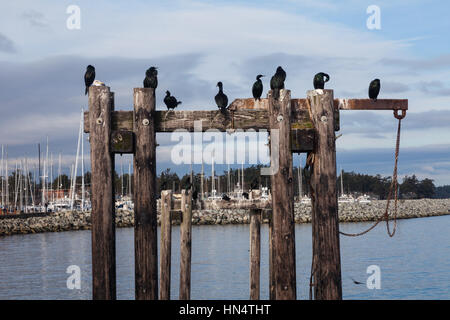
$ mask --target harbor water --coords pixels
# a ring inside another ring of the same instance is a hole
[[[341,250],[343,293],[344,299],[450,299],[450,215],[434,217],[399,220],[397,232],[392,239],[387,235],[385,227],[382,223],[366,235],[356,238],[341,236]],[[0,238],[0,299],[91,299],[91,234],[89,230],[7,236]],[[193,226],[191,299],[249,299],[249,225],[212,225],[208,226]],[[134,299],[134,237],[132,228],[122,228],[116,230],[117,266],[117,299]],[[311,262],[311,224],[296,224],[297,280],[298,299],[308,299]],[[261,299],[268,299],[268,226],[264,223],[261,230]],[[178,299],[179,273],[179,226],[174,226],[172,232],[173,237],[172,258],[172,282],[171,293],[172,299]],[[72,274],[66,273],[68,267],[74,265],[79,266],[81,273],[81,289],[68,289],[67,280]],[[366,272],[371,265],[379,267],[380,289],[369,289],[365,281],[374,274]],[[341,230],[349,233],[363,231],[371,223],[340,223]],[[356,285],[353,280],[362,283]]]

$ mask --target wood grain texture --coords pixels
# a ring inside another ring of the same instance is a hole
[[[88,119],[91,130],[90,137],[91,170],[92,178],[91,182],[92,194],[91,198],[92,208],[91,214],[92,224],[92,288],[94,300],[116,300],[116,267],[115,244],[115,217],[114,194],[114,181],[113,177],[114,165],[114,156],[110,148],[111,124],[111,113],[114,107],[114,97],[109,87],[97,87],[91,86],[89,89],[89,115]]]
[[[161,218],[160,216],[161,225],[160,232],[161,230],[160,255],[160,300],[170,300],[170,293],[171,271],[171,237],[172,231],[171,214],[170,214],[172,203],[172,190],[163,190],[161,193]]]
[[[261,209],[252,209],[250,212],[250,300],[260,300],[260,270],[261,248],[261,234],[260,230],[261,222]]]
[[[135,296],[137,300],[156,300],[158,296],[157,241],[156,179],[156,145],[154,119],[152,115],[155,108],[155,100],[154,89],[148,88],[134,88],[134,105],[136,142],[135,146],[134,161],[134,208],[135,222],[134,229],[135,251]]]
[[[270,90],[268,94],[269,102],[269,117],[271,130],[279,130],[279,155],[271,155],[271,161],[278,157],[279,170],[275,174],[271,175],[272,195],[273,247],[272,262],[274,271],[275,293],[276,300],[296,300],[296,268],[295,249],[294,198],[292,163],[291,140],[290,133],[291,113],[290,90],[281,90],[279,99],[274,99]],[[271,138],[270,144],[277,143]]]
[[[180,225],[180,279],[179,300],[190,300],[191,282],[191,259],[192,237],[192,190],[189,190],[187,194],[185,190],[182,190],[182,199],[181,203],[182,215],[182,221]]]
[[[342,299],[342,290],[339,235],[339,228],[336,177],[336,149],[335,140],[333,94],[332,90],[313,90],[308,92],[308,98],[311,102],[312,116],[315,125],[317,138],[314,150],[314,158],[310,180],[312,195],[313,259],[316,263],[313,267],[314,289],[314,298],[318,300],[335,300]]]

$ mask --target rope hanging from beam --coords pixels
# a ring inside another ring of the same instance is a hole
[[[384,215],[380,216],[374,224],[366,230],[359,233],[347,233],[340,231],[338,232],[345,236],[355,237],[363,235],[367,233],[373,229],[384,219],[386,222],[386,227],[389,237],[393,237],[396,231],[397,223],[398,196],[398,191],[397,193],[398,185],[397,175],[398,171],[398,161],[400,141],[401,124],[401,120],[406,116],[406,110],[401,110],[403,114],[399,115],[397,108],[394,112],[394,116],[398,121],[398,125],[396,142],[395,155],[395,161],[392,181],[390,187],[388,195],[386,207]],[[389,222],[389,208],[393,191],[394,193],[394,210],[393,221],[394,225],[393,230],[391,233]]]

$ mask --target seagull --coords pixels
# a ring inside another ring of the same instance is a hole
[[[230,201],[231,199],[225,194],[222,195],[222,200],[226,201]]]
[[[85,90],[85,95],[89,94],[88,93],[89,88],[93,83],[95,79],[95,69],[92,65],[88,65],[86,69],[86,71],[84,77],[86,89]]]
[[[151,88],[156,89],[158,84],[157,75],[158,73],[157,68],[153,66],[146,70],[146,76],[143,82],[144,88]]]
[[[279,91],[284,88],[284,82],[286,78],[286,73],[282,68],[281,66],[278,66],[275,74],[272,76],[270,84],[271,88],[273,91],[273,95],[274,99],[278,99],[279,97]]]
[[[260,100],[263,90],[263,86],[262,82],[260,78],[265,76],[263,75],[257,75],[256,80],[256,81],[253,85],[252,90],[253,96],[255,100]]]
[[[328,74],[321,72],[320,72],[315,75],[313,80],[314,88],[315,89],[324,89],[325,82],[328,82],[330,78]],[[325,77],[326,79],[326,80],[324,79]]]
[[[370,83],[368,92],[369,94],[369,98],[375,101],[376,103],[378,95],[380,91],[381,84],[379,79],[375,79]]]
[[[182,103],[181,101],[177,101],[177,99],[173,96],[170,95],[172,94],[168,91],[166,91],[166,95],[164,99],[164,103],[166,104],[168,110],[173,109],[175,109],[178,105]]]
[[[215,97],[215,101],[218,107],[224,115],[228,105],[228,98],[223,92],[223,86],[222,82],[218,82],[217,85],[218,88],[219,86],[219,91]]]

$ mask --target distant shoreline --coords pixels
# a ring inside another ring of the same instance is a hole
[[[18,234],[26,234],[48,232],[55,232],[79,230],[89,230],[91,226],[91,212],[66,211],[40,216],[36,216],[25,218],[6,218],[0,219],[0,236],[4,236]],[[422,199],[418,200],[399,200],[398,205],[398,219],[404,219],[446,215],[450,215],[450,199]],[[384,214],[386,206],[386,200],[376,200],[369,203],[343,203],[339,204],[339,218],[340,222],[363,222],[374,221]],[[194,210],[192,221],[193,225],[212,225],[245,224],[249,223],[249,214],[247,210],[238,210],[223,209],[219,210]],[[298,203],[295,203],[294,209],[295,217],[295,223],[311,223],[311,206]],[[116,213],[116,228],[134,227],[134,215],[132,211],[126,211],[118,210]],[[390,213],[392,218],[394,206],[394,201],[390,202]],[[159,223],[159,212],[158,214],[158,225]],[[267,223],[269,221],[265,220],[263,222]]]

